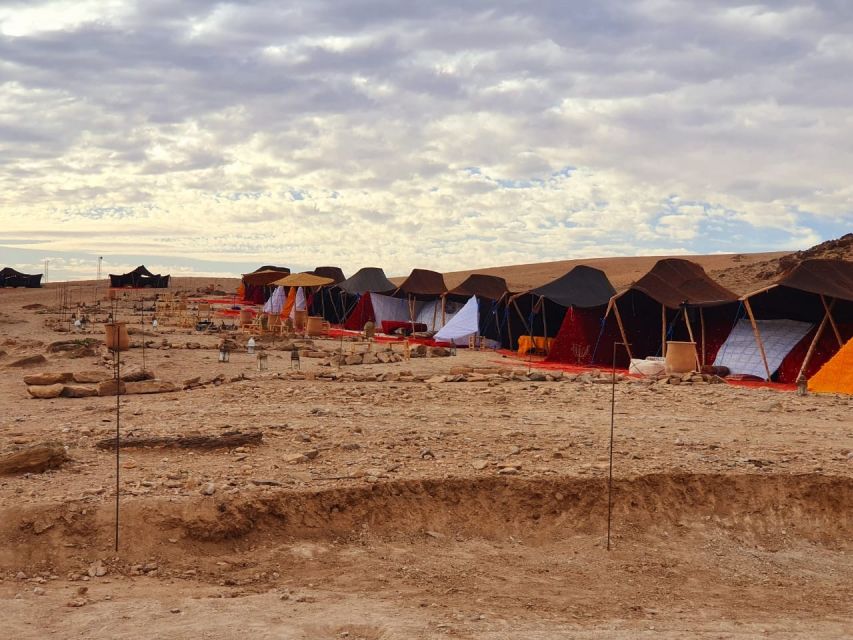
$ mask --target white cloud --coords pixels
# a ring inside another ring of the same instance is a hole
[[[465,1],[423,6],[372,1],[353,6],[330,3],[219,2],[144,2],[31,2],[0,11],[0,67],[8,80],[0,88],[0,244],[97,253],[169,256],[229,262],[279,262],[310,267],[318,263],[338,263],[350,270],[375,262],[398,274],[417,266],[444,269],[621,253],[747,250],[802,246],[853,227],[853,192],[849,185],[853,132],[849,37],[853,12],[834,3],[732,4],[641,2],[626,10],[621,2],[576,6],[546,1],[521,12],[513,3],[483,11]]]

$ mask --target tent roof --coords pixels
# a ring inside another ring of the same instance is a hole
[[[668,258],[657,261],[651,270],[634,283],[623,295],[631,291],[640,291],[659,303],[673,310],[685,305],[700,307],[720,305],[737,301],[739,296],[711,279],[700,265],[684,259]]]
[[[583,265],[578,265],[562,276],[540,287],[530,290],[530,294],[541,296],[555,303],[565,307],[575,306],[584,308],[600,306],[606,304],[615,293],[615,290],[603,271]]]
[[[839,259],[810,259],[802,262],[780,278],[776,284],[782,286],[802,291],[849,301],[853,301],[853,262]]]
[[[447,288],[442,274],[434,271],[421,269],[414,269],[406,279],[398,288],[398,292],[414,295],[440,295],[447,292]]]
[[[310,272],[304,272],[302,273],[290,274],[271,283],[278,286],[297,287],[312,287],[329,285],[334,283],[333,279],[316,275]]]
[[[449,294],[469,297],[472,296],[477,296],[494,300],[498,300],[508,292],[508,288],[504,278],[497,276],[482,274],[472,274],[459,285],[448,292]]]
[[[122,277],[132,275],[141,275],[151,277],[162,277],[161,274],[155,274],[149,271],[143,264],[130,271],[124,274],[108,274],[111,276]]]
[[[257,273],[265,271],[273,271],[285,273],[290,273],[291,271],[289,268],[270,265],[265,265],[260,267],[251,273]]]
[[[397,288],[386,276],[383,270],[377,267],[365,267],[356,272],[353,276],[339,283],[338,286],[345,291],[351,294],[359,294],[367,292],[385,293],[392,292]]]
[[[321,266],[314,269],[312,273],[318,276],[329,278],[331,278],[335,284],[343,282],[346,278],[341,268],[333,266]]]
[[[23,277],[31,277],[39,274],[27,274],[10,267],[5,267],[2,269],[0,269],[0,277],[20,276]]]
[[[259,286],[266,286],[290,273],[289,269],[282,270],[272,269],[263,269],[247,274],[243,274],[242,281],[244,285]]]

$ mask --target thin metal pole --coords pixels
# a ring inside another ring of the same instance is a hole
[[[145,334],[144,311],[144,296],[140,293],[140,321],[142,344],[142,368],[143,374],[146,370],[146,355]]]
[[[616,374],[616,356],[617,346],[622,345],[628,350],[628,345],[624,343],[615,342],[613,346],[612,368],[611,381],[611,414],[610,427],[609,450],[608,496],[607,533],[607,541],[606,548],[609,552],[611,548],[612,499],[613,459],[614,425],[615,427],[615,396]]]
[[[115,465],[115,476],[116,480],[115,497],[115,551],[118,552],[119,546],[119,515],[120,493],[120,388],[121,382],[119,341],[115,325],[113,335],[115,351],[115,360],[116,364],[115,369],[116,417],[115,450],[116,450]]]

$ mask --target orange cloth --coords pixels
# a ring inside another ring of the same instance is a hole
[[[518,355],[521,356],[525,355],[530,351],[534,349],[548,353],[554,341],[554,338],[546,338],[543,336],[534,336],[524,335],[519,337],[518,342]]]
[[[280,314],[282,318],[289,318],[295,304],[296,297],[297,287],[292,287],[289,291],[284,305]]]
[[[822,367],[808,382],[808,390],[814,392],[853,394],[853,339],[851,339],[828,361]]]

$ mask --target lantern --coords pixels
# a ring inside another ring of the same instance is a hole
[[[247,343],[247,353],[252,355],[255,351],[255,345],[256,345],[255,341],[253,337],[250,337]]]
[[[224,342],[220,344],[219,351],[219,362],[226,363],[230,361],[230,350],[226,343]]]
[[[268,368],[268,354],[261,352],[257,352],[257,367],[258,371],[266,371]]]

